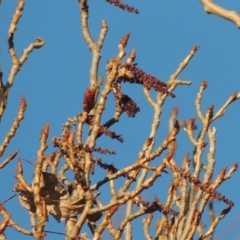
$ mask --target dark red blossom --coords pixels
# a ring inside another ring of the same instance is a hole
[[[112,150],[107,150],[109,149],[99,147],[95,147],[93,150],[94,152],[98,152],[102,154],[105,154],[116,155],[116,151]]]
[[[122,3],[121,0],[106,0],[108,3],[113,4],[123,10],[127,10],[129,12],[138,14],[140,12],[135,8],[134,7],[127,5],[129,4]]]
[[[144,200],[139,196],[137,200],[137,204],[139,205],[140,204],[144,207],[146,212],[151,213],[157,211],[162,212],[164,214],[168,214],[172,216],[178,216],[179,213],[174,211],[170,207],[162,205],[156,195],[154,196],[154,200],[151,204],[149,201]]]
[[[121,142],[122,143],[124,141],[122,137],[122,135],[116,135],[116,133],[112,131],[110,131],[107,127],[103,126],[100,126],[99,131],[100,134],[104,134],[112,138],[113,139],[115,139]]]
[[[83,102],[83,109],[85,112],[89,112],[93,109],[95,102],[95,98],[96,88],[92,87],[88,88],[85,92]]]
[[[140,84],[147,88],[149,90],[152,88],[156,91],[160,92],[164,94],[170,95],[171,97],[175,97],[175,93],[174,95],[173,93],[168,91],[168,87],[166,83],[149,74],[146,73],[142,70],[137,67],[136,64],[123,63],[120,67],[124,67],[128,69],[132,74],[132,78],[124,78],[123,81],[131,83],[135,83]]]
[[[179,168],[176,166],[172,166],[173,171],[179,173],[181,177],[182,177],[192,183],[197,187],[207,194],[220,201],[222,201],[232,207],[234,206],[234,203],[223,195],[215,190],[215,189],[211,187],[211,183],[209,182],[204,182],[199,179],[188,172],[187,171],[186,173],[184,168]],[[220,174],[222,174],[224,177],[226,169],[224,168]]]
[[[120,170],[116,168],[115,169],[114,164],[108,164],[104,162],[100,159],[96,157],[92,157],[91,162],[92,160],[91,173],[94,174],[94,166],[96,163],[99,167],[104,169],[108,171],[108,172],[115,173]],[[132,177],[127,174],[124,174],[123,177],[127,177],[129,179],[133,179]]]
[[[114,86],[113,89],[113,91],[116,97],[119,101],[122,106],[124,111],[128,114],[129,117],[135,117],[136,113],[140,111],[140,109],[137,105],[135,101],[132,100],[129,96],[122,93]]]

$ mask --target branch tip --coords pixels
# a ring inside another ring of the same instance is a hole
[[[174,126],[174,128],[176,132],[177,135],[178,131],[179,133],[180,127],[178,120],[176,120]]]
[[[68,142],[69,144],[73,144],[74,143],[75,133],[75,128],[71,133],[68,139]]]
[[[23,175],[23,169],[20,157],[18,160],[16,169],[17,175]]]
[[[49,122],[47,123],[46,124],[43,129],[41,133],[41,138],[43,138],[47,139],[48,138],[49,130]]]
[[[25,111],[27,107],[26,99],[25,99],[24,95],[21,95],[21,100],[20,107],[22,111]]]
[[[123,47],[124,48],[126,46],[130,36],[130,33],[126,34],[121,40],[120,43]]]
[[[203,80],[202,84],[201,85],[203,88],[204,89],[208,88],[207,87],[207,80]]]
[[[195,45],[192,49],[194,52],[195,53],[200,47],[200,45]]]

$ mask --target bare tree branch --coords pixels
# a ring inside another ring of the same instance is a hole
[[[213,0],[201,0],[199,1],[203,4],[205,11],[209,14],[214,14],[218,16],[228,20],[236,24],[239,29],[240,27],[240,15],[235,11],[228,10],[214,3]]]

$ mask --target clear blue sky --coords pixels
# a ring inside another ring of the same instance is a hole
[[[136,62],[140,68],[164,81],[168,79],[195,44],[199,44],[200,48],[188,66],[178,78],[192,81],[192,86],[181,86],[175,91],[176,99],[168,98],[163,110],[160,128],[157,139],[160,143],[167,133],[168,120],[173,105],[179,105],[179,119],[188,119],[196,115],[194,103],[200,84],[206,78],[208,82],[208,87],[204,94],[202,102],[202,108],[204,112],[213,103],[216,111],[234,91],[240,91],[240,51],[239,44],[240,32],[234,24],[213,15],[207,15],[199,1],[137,1],[129,0],[125,2],[139,9],[140,15],[131,14],[114,7],[103,0],[90,0],[90,30],[94,38],[98,37],[101,19],[105,19],[110,27],[102,52],[102,57],[99,70],[99,75],[105,76],[104,68],[108,60],[118,52],[117,46],[121,37],[131,31],[131,36],[126,49],[129,53],[134,46],[137,52]],[[16,149],[20,150],[18,156],[35,162],[39,143],[39,135],[46,122],[50,122],[49,153],[54,150],[50,143],[53,136],[60,136],[62,124],[70,117],[82,111],[82,105],[83,93],[89,84],[89,70],[91,55],[81,35],[79,16],[79,5],[76,0],[68,1],[31,1],[27,1],[15,35],[15,48],[19,56],[24,49],[39,36],[45,40],[45,46],[39,50],[32,52],[16,78],[15,84],[10,92],[8,107],[1,122],[1,141],[10,127],[18,111],[21,93],[25,95],[28,106],[24,120],[1,161]],[[110,163],[114,162],[116,167],[126,166],[135,160],[142,143],[149,135],[152,116],[152,110],[143,95],[141,86],[130,85],[126,84],[123,89],[130,96],[136,100],[141,110],[134,119],[127,118],[125,114],[117,125],[112,128],[117,132],[122,134],[125,140],[123,144],[105,138],[99,142],[99,146],[117,150],[117,155],[113,157],[101,157]],[[218,129],[217,136],[216,166],[214,176],[226,165],[230,167],[233,163],[240,160],[240,128],[239,124],[240,116],[240,101],[233,103],[227,110],[225,116],[212,124]],[[221,237],[215,239],[240,239],[240,233],[240,200],[239,189],[240,175],[238,170],[230,180],[225,182],[218,190],[228,198],[234,201],[235,205],[232,210],[222,222],[215,235]],[[17,0],[3,0],[0,10],[0,49],[1,53],[0,60],[6,82],[11,64],[11,60],[7,51],[7,33],[11,19],[17,4]],[[11,176],[15,174],[16,159],[9,164],[5,170],[1,170],[0,179],[1,191],[0,202],[11,195],[15,179]],[[26,211],[19,211],[18,200],[14,199],[5,205],[16,221],[26,228],[30,226]],[[183,153],[187,151],[191,153],[193,149],[188,140],[185,133],[180,131],[176,160],[181,165]],[[153,194],[157,194],[163,203],[165,199],[161,194],[163,185],[169,184],[169,177],[163,177],[158,180],[159,189],[142,195],[149,201],[153,201]],[[228,8],[240,12],[240,2],[231,0],[227,1],[222,0],[217,2]],[[112,95],[108,100],[107,110],[103,117],[103,122],[113,115],[114,103]],[[29,164],[24,163],[24,174],[27,180],[31,181],[33,169]],[[215,208],[217,215],[225,207],[225,203],[216,203]],[[9,229],[6,232],[10,240],[20,235]],[[100,168],[92,181],[102,177],[105,173]],[[48,224],[46,229],[52,229],[59,230],[59,225]],[[62,239],[57,235],[50,235],[45,239]],[[142,233],[137,230],[137,236],[133,239],[141,239]],[[107,196],[108,186],[104,189]],[[102,196],[104,202],[108,200]],[[26,239],[22,235],[20,239]]]

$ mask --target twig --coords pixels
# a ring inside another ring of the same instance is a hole
[[[191,50],[190,52],[187,56],[180,64],[178,68],[175,72],[175,73],[172,74],[170,78],[170,82],[174,81],[184,69],[187,66],[191,59],[194,55],[198,49],[199,47],[199,45],[195,45]]]
[[[99,37],[98,42],[95,42],[91,36],[88,25],[88,1],[86,0],[80,0],[80,12],[81,20],[82,32],[85,40],[88,46],[92,53],[92,62],[90,70],[90,85],[92,86],[97,82],[98,76],[98,69],[99,61],[101,56],[100,53],[100,49],[101,49],[108,30],[107,24],[105,20],[102,20],[102,28]]]
[[[101,234],[104,230],[109,224],[112,216],[118,209],[119,205],[114,205],[116,206],[112,206],[107,212],[106,210],[105,216],[104,216],[102,221],[99,225],[97,229],[95,231],[93,240],[100,240],[100,236]],[[116,231],[113,237],[113,239],[115,239],[116,233]]]
[[[143,222],[144,227],[143,225],[143,227],[145,238],[148,240],[152,240],[152,238],[149,232],[149,230],[150,224],[153,218],[154,214],[152,213],[150,213],[146,219],[144,217]]]
[[[13,40],[14,38],[14,34],[16,30],[18,21],[21,18],[24,5],[24,0],[19,0],[17,8],[10,25],[8,33],[9,53],[12,59],[12,67],[10,71],[9,77],[4,89],[6,91],[13,85],[15,77],[17,73],[20,69],[23,64],[27,59],[29,54],[36,48],[41,48],[44,44],[44,43],[43,39],[39,37],[35,39],[35,42],[29,45],[29,47],[23,51],[23,55],[20,59],[18,58],[14,48],[14,44]]]
[[[24,113],[27,107],[26,102],[26,101],[23,95],[21,97],[21,101],[20,106],[17,117],[16,117],[10,130],[7,134],[1,146],[0,147],[0,156],[2,156],[11,139],[14,137],[16,132],[19,127],[19,125],[21,121],[24,117]]]
[[[11,160],[13,160],[18,153],[18,150],[17,150],[8,157],[1,163],[0,164],[0,169],[5,167]]]
[[[198,93],[197,96],[195,103],[196,108],[198,116],[202,123],[204,123],[204,117],[203,115],[200,106],[201,108],[201,101],[203,92],[206,88],[207,86],[207,82],[208,81],[204,80],[201,85]]]
[[[150,105],[154,108],[156,107],[156,104],[153,99],[152,99],[150,94],[147,88],[145,87],[144,86],[143,91],[144,93],[146,98]]]
[[[12,218],[10,218],[9,221],[9,225],[15,229],[17,231],[23,233],[23,234],[32,236],[33,234],[31,230],[27,230],[21,227],[12,220]],[[3,205],[0,208],[0,213],[4,218],[5,219],[9,217],[9,215],[7,211],[6,210]]]
[[[19,195],[17,194],[15,194],[13,195],[1,203],[0,202],[0,207],[1,209],[1,205],[5,204],[7,202],[13,198]]]
[[[200,0],[200,1],[203,5],[205,10],[208,14],[212,14],[211,13],[223,18],[224,18],[236,24],[239,29],[240,27],[240,15],[235,11],[227,10],[226,8],[222,8],[222,7],[214,3],[213,0]]]
[[[199,240],[205,239],[207,236],[211,235],[220,221],[222,219],[230,212],[231,208],[229,205],[227,208],[223,209],[220,215],[215,218],[215,220],[214,220],[209,228],[209,230],[200,237]]]
[[[227,108],[231,103],[240,98],[240,93],[237,94],[235,91],[228,99],[225,103],[217,112],[211,119],[211,123],[212,122],[218,118],[224,115],[225,112]]]
[[[37,159],[35,171],[33,181],[33,191],[34,203],[36,207],[36,212],[38,220],[36,228],[36,231],[34,232],[34,236],[37,240],[41,240],[44,230],[45,224],[47,220],[47,214],[45,208],[46,208],[46,204],[44,199],[42,198],[41,200],[40,192],[40,188],[42,165],[45,158],[44,153],[47,148],[48,147],[46,142],[48,137],[49,131],[49,123],[47,123],[44,127],[41,133],[40,140],[40,148],[37,153]]]

